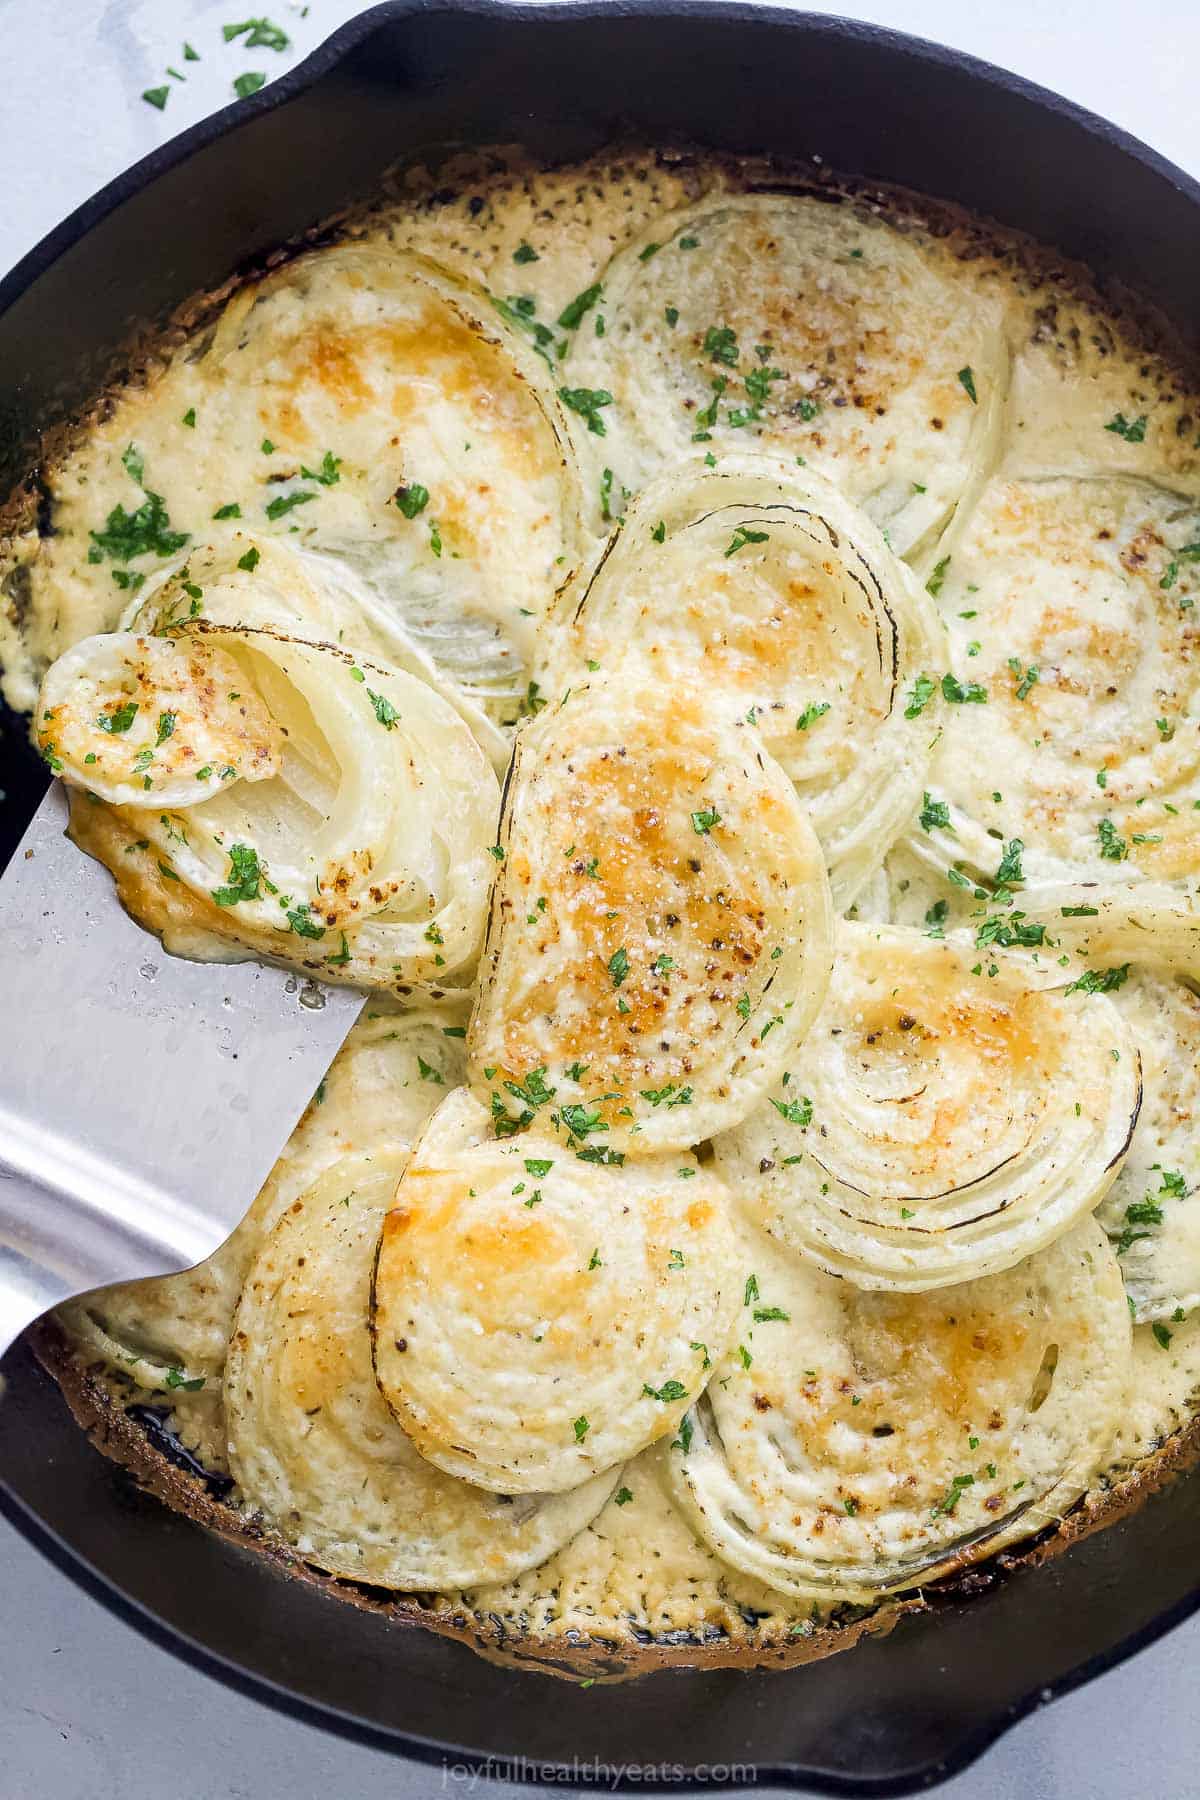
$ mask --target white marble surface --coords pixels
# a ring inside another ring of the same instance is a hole
[[[147,1641],[78,1589],[0,1520],[3,1620],[0,1629],[0,1800],[365,1800],[421,1800],[444,1792],[497,1800],[564,1791],[465,1781],[325,1734],[228,1691]],[[222,42],[221,24],[249,15],[233,0],[0,0],[0,155],[5,176],[0,218],[0,269],[10,265],[62,216],[130,162],[232,97],[232,79],[247,68],[276,76],[360,8],[343,0],[271,0],[270,13],[294,40],[287,54]],[[1200,175],[1200,108],[1197,103],[1200,0],[1010,0],[892,0],[891,4],[824,5],[815,0],[811,12],[845,12],[946,42],[1017,70],[1115,119],[1189,170]],[[1090,1686],[1042,1710],[941,1792],[950,1800],[1176,1800],[1200,1788],[1200,1618]],[[167,81],[174,91],[161,114],[141,100],[141,91]],[[531,1679],[529,1704],[553,1704],[553,1690]],[[180,61],[185,39],[201,54],[198,62]],[[169,81],[168,63],[189,77],[185,85]]]

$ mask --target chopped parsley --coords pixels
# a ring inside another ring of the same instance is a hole
[[[1111,819],[1107,817],[1098,822],[1097,828],[1101,857],[1106,860],[1121,861],[1127,857],[1128,847],[1125,839],[1119,835]]]
[[[1079,992],[1090,994],[1111,992],[1121,987],[1129,977],[1130,963],[1101,970],[1088,969],[1064,990],[1068,994]]]
[[[937,690],[937,683],[934,678],[926,674],[920,674],[916,678],[908,696],[903,717],[909,720],[916,718],[924,709]]]
[[[1105,425],[1104,429],[1119,436],[1128,442],[1141,444],[1144,440],[1148,421],[1147,415],[1143,414],[1133,421],[1127,420],[1122,412],[1118,411],[1110,421]]]
[[[978,399],[972,367],[968,365],[957,372],[957,378],[972,403],[977,405]]]
[[[395,706],[384,696],[375,692],[368,687],[366,691],[371,701],[376,718],[381,725],[389,731],[395,728],[399,718],[399,714]]]
[[[736,333],[730,326],[709,326],[703,344],[703,354],[711,360],[731,368],[735,366],[740,355]]]
[[[734,532],[730,542],[724,553],[725,558],[731,557],[748,544],[762,543],[768,540],[769,534],[765,531],[756,531],[744,526],[738,526]]]
[[[136,556],[148,553],[164,556],[171,556],[189,541],[189,533],[172,530],[164,499],[148,490],[143,504],[131,513],[119,505],[110,510],[103,530],[89,532],[92,542],[88,552],[88,562],[99,563],[105,555],[115,562],[126,563]]]
[[[590,432],[602,436],[606,436],[606,425],[599,412],[613,403],[613,395],[606,389],[570,388],[558,388],[558,395],[565,405],[585,419]]]
[[[167,1389],[194,1392],[203,1389],[206,1383],[206,1377],[185,1378],[182,1371],[176,1367],[171,1367],[166,1370],[165,1385]]]
[[[576,329],[589,310],[595,306],[602,296],[602,284],[596,283],[586,289],[569,302],[559,315],[557,322],[560,327],[567,330]]]
[[[975,682],[962,683],[951,671],[942,676],[941,687],[943,697],[952,704],[977,703],[986,703],[988,698],[988,689]]]
[[[707,836],[715,826],[722,822],[722,818],[716,808],[692,811],[690,816],[693,829],[697,835]]]
[[[806,1095],[797,1100],[781,1101],[772,1097],[771,1104],[783,1119],[804,1128],[811,1123],[813,1112],[812,1102]]]
[[[139,709],[138,702],[129,701],[109,712],[97,716],[96,723],[99,729],[110,735],[120,735],[128,731],[132,725]]]
[[[260,895],[260,883],[262,876],[257,853],[253,847],[242,844],[234,844],[229,851],[230,870],[227,884],[212,891],[212,897],[218,906],[229,906],[258,899]]]
[[[286,916],[292,931],[303,938],[317,940],[325,935],[324,928],[312,919],[310,909],[306,904],[287,911]]]
[[[290,493],[277,496],[268,503],[265,509],[266,517],[273,522],[296,508],[317,498],[316,494],[311,490],[296,490]]]
[[[418,483],[398,486],[393,497],[403,516],[410,520],[418,516],[428,504],[430,496],[428,488]]]
[[[647,1383],[643,1384],[642,1395],[663,1403],[674,1402],[687,1397],[687,1390],[683,1384],[676,1379],[672,1378],[666,1381],[661,1388],[656,1389]]]
[[[929,792],[924,791],[923,804],[919,816],[920,828],[928,832],[937,829],[952,830],[948,802],[933,799]]]
[[[1018,700],[1024,701],[1040,679],[1040,671],[1036,665],[1030,664],[1023,670],[1019,658],[1013,657],[1008,659],[1008,666],[1013,675],[1016,684],[1015,693]]]
[[[334,485],[340,481],[340,469],[342,459],[335,457],[331,451],[326,450],[319,468],[314,470],[301,466],[301,475],[324,486]]]
[[[936,564],[926,584],[926,590],[931,596],[935,597],[941,592],[952,557],[948,555]]]
[[[622,946],[608,959],[607,968],[614,987],[620,987],[629,973],[629,961],[627,951]]]
[[[824,702],[810,702],[804,709],[796,721],[796,730],[801,731],[807,731],[813,724],[830,710],[830,703]]]

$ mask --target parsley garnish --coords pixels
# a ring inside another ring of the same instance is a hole
[[[919,817],[919,823],[922,829],[928,832],[938,828],[952,830],[948,803],[932,799],[934,798],[925,790],[922,807]]]
[[[948,672],[942,676],[941,687],[943,696],[948,702],[956,704],[973,703],[986,703],[988,696],[988,690],[976,682],[961,683],[953,673]]]
[[[202,1390],[206,1383],[206,1377],[186,1378],[178,1367],[171,1367],[166,1371],[165,1385],[168,1389],[192,1392]]]
[[[270,520],[274,521],[300,506],[317,498],[316,494],[310,490],[296,490],[291,493],[277,496],[268,503],[265,509],[266,517]]]
[[[936,597],[942,589],[951,560],[949,555],[936,564],[926,584],[926,590],[931,596]]]
[[[937,690],[937,684],[933,677],[926,674],[921,674],[916,677],[905,706],[904,717],[909,720],[916,718],[924,709]]]
[[[977,404],[978,400],[972,367],[968,365],[957,372],[957,378],[973,404]]]
[[[171,556],[188,542],[189,533],[172,531],[163,497],[146,490],[145,502],[132,513],[118,505],[110,511],[103,530],[89,532],[92,542],[87,559],[96,564],[105,554],[115,562],[125,563],[139,555],[150,552],[162,556]]]
[[[1022,857],[1024,846],[1023,840],[1014,837],[1005,848],[996,872],[995,880],[1000,886],[1021,884],[1023,880]]]
[[[321,939],[325,934],[324,927],[320,926],[312,919],[309,907],[305,905],[287,911],[286,916],[293,932],[306,939]]]
[[[1117,435],[1131,443],[1140,443],[1144,441],[1148,420],[1145,414],[1141,415],[1134,421],[1127,420],[1122,412],[1118,411],[1110,421],[1105,425],[1104,429]]]
[[[1129,976],[1130,964],[1121,965],[1103,970],[1088,970],[1066,988],[1065,993],[1081,992],[1090,994],[1111,992],[1123,985]]]
[[[1127,843],[1118,833],[1111,819],[1107,817],[1099,822],[1097,826],[1101,857],[1106,860],[1118,861],[1126,859],[1128,851]]]
[[[820,718],[830,710],[830,703],[822,702],[810,702],[804,709],[796,722],[796,730],[801,731],[806,731]]]
[[[676,1379],[672,1378],[665,1382],[660,1389],[656,1389],[647,1383],[643,1384],[642,1395],[663,1403],[670,1403],[687,1397],[687,1390],[683,1384]]]
[[[138,702],[129,701],[112,711],[98,716],[96,723],[101,730],[110,735],[123,734],[129,730],[139,709]]]
[[[1040,673],[1037,665],[1029,664],[1023,672],[1019,658],[1013,657],[1008,659],[1008,666],[1014,677],[1016,684],[1015,694],[1018,700],[1024,701],[1040,678]]]
[[[730,557],[748,544],[759,543],[767,541],[769,534],[765,531],[756,531],[740,525],[734,532],[730,542],[724,553],[725,558]]]
[[[212,897],[218,906],[229,906],[259,898],[261,874],[258,856],[254,848],[243,844],[234,844],[229,851],[230,869],[228,884],[212,891]]]
[[[406,519],[412,520],[426,508],[430,497],[428,489],[420,483],[398,486],[394,496],[395,502]]]
[[[614,987],[619,987],[627,977],[629,970],[629,960],[625,948],[621,947],[612,955],[607,964],[607,968],[613,983]]]
[[[716,808],[691,812],[691,821],[694,832],[698,835],[705,836],[709,834],[714,827],[722,822],[721,816]]]
[[[233,83],[233,88],[236,96],[240,99],[247,98],[261,89],[265,84],[267,79],[265,73],[256,71],[248,71],[236,77]]]
[[[319,469],[314,471],[302,465],[301,470],[302,476],[315,481],[324,486],[329,486],[340,482],[340,468],[342,459],[336,457],[326,449]]]
[[[600,410],[613,404],[613,396],[609,391],[602,389],[595,390],[584,388],[563,388],[558,389],[558,395],[565,405],[585,419],[590,432],[602,436],[606,435],[605,421],[600,417]]]
[[[366,691],[371,701],[378,722],[389,731],[395,728],[399,718],[399,713],[393,704],[384,696],[375,692],[368,687]]]
[[[602,295],[602,284],[596,283],[579,294],[564,308],[558,317],[557,323],[564,329],[571,330],[577,328],[588,311],[595,305]]]
[[[780,1116],[789,1122],[806,1128],[811,1122],[813,1114],[812,1101],[805,1095],[802,1099],[784,1102],[771,1097],[771,1103]]]
[[[703,345],[703,354],[711,360],[732,368],[736,365],[739,357],[738,341],[734,330],[728,326],[711,326],[707,330]]]

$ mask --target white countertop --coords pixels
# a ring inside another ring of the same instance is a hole
[[[21,1800],[421,1800],[435,1793],[504,1800],[558,1792],[421,1766],[323,1733],[229,1691],[143,1638],[39,1557],[6,1522],[0,1521],[4,1624],[0,1636],[0,1794]],[[223,42],[221,25],[249,14],[232,0],[0,0],[0,139],[7,175],[0,217],[0,270],[7,268],[67,212],[133,160],[232,98],[232,79],[247,69],[276,76],[362,7],[348,0],[271,0],[270,14],[293,40],[287,53]],[[1001,6],[961,0],[895,0],[889,5],[811,2],[810,12],[854,15],[945,42],[1007,66],[1116,120],[1192,173],[1200,174],[1200,0],[1009,0]],[[1170,1800],[1197,1790],[1200,1739],[1200,1624],[1198,1617],[1108,1675],[1036,1714],[940,1792],[949,1800]],[[162,112],[140,99],[143,90],[166,84],[172,91]],[[530,1704],[553,1704],[553,1689],[531,1677]],[[185,40],[200,54],[197,61],[182,60]],[[165,74],[169,64],[188,78],[181,84]]]

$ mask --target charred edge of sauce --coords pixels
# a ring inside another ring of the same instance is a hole
[[[913,1595],[889,1599],[871,1607],[847,1607],[841,1620],[793,1638],[790,1628],[763,1641],[733,1641],[723,1630],[669,1631],[657,1636],[632,1628],[625,1643],[610,1637],[546,1639],[520,1634],[495,1614],[486,1618],[441,1606],[437,1596],[404,1595],[327,1575],[311,1567],[261,1525],[249,1522],[213,1494],[204,1480],[168,1456],[124,1406],[119,1405],[73,1353],[68,1338],[51,1319],[33,1326],[27,1337],[39,1361],[60,1387],[73,1415],[100,1452],[129,1471],[155,1498],[229,1541],[258,1553],[291,1577],[403,1627],[424,1628],[464,1644],[498,1666],[528,1668],[572,1682],[584,1678],[614,1682],[665,1669],[791,1668],[850,1648],[865,1636],[884,1637],[907,1615],[934,1614],[989,1592],[1027,1568],[1037,1568],[1085,1537],[1130,1515],[1148,1498],[1200,1463],[1200,1417],[1194,1417],[1112,1489],[1083,1496],[1068,1515],[1018,1547],[1004,1550],[984,1562],[964,1555],[961,1567]]]

